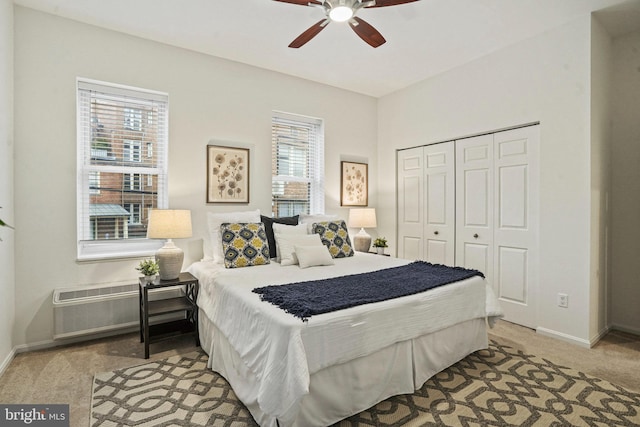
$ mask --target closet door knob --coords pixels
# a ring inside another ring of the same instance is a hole
[[[477,233],[472,236],[477,239],[479,236]]]
[[[440,233],[438,231],[434,231],[434,234],[437,235]]]

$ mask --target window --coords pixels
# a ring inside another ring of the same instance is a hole
[[[278,112],[274,112],[272,120],[272,212],[274,216],[290,216],[302,213],[324,213],[324,133],[322,120]]]
[[[125,174],[123,177],[124,188],[122,189],[125,191],[129,190],[130,191],[142,191],[142,176],[139,174]]]
[[[153,253],[163,242],[145,239],[149,208],[164,208],[168,207],[167,176],[168,120],[168,95],[163,93],[83,79],[78,79],[77,93],[78,163],[78,183],[77,187],[78,207],[77,219],[78,227],[78,260],[148,255]],[[143,146],[147,155],[143,155]]]
[[[124,203],[124,207],[129,213],[129,217],[128,221],[129,225],[137,225],[141,223],[141,205],[137,203]]]
[[[90,171],[89,174],[89,193],[93,195],[99,195],[100,193],[100,172],[96,171]]]
[[[127,108],[123,108],[124,124],[124,128],[129,130],[138,131],[142,131],[142,110],[135,108]]]
[[[131,162],[141,162],[141,141],[127,140],[123,140],[123,160]]]

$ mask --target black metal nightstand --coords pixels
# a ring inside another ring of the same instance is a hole
[[[189,273],[183,272],[174,280],[156,280],[147,284],[146,278],[139,278],[140,329],[140,340],[145,344],[145,359],[149,358],[149,344],[180,335],[191,334],[195,335],[196,346],[199,346],[197,297],[199,284],[197,279]],[[149,301],[149,291],[160,289],[169,287],[184,287],[184,294],[177,297],[153,300]],[[158,315],[184,312],[184,319],[160,322],[149,324],[152,318]]]

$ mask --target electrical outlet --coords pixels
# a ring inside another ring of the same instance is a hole
[[[557,304],[559,307],[568,308],[568,295],[563,293],[558,293],[557,298]]]

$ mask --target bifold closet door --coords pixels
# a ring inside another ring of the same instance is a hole
[[[424,208],[423,194],[424,154],[423,146],[416,148],[399,151],[397,156],[398,214],[398,258],[416,260],[423,259],[423,248]]]
[[[424,219],[424,259],[428,262],[453,266],[455,261],[455,144],[452,140],[445,143],[424,146],[424,198],[425,202]]]
[[[454,265],[455,255],[455,143],[451,141],[443,143],[399,151],[397,168],[398,174],[398,257],[415,260],[424,260],[432,263]]]
[[[494,229],[494,264],[492,284],[505,315],[505,319],[515,323],[533,328],[537,327],[538,255],[538,207],[539,193],[538,174],[539,126],[532,126],[494,134],[494,174],[495,180]]]
[[[505,320],[533,328],[537,327],[538,243],[538,167],[539,125],[470,138],[456,141],[456,265],[481,270],[498,297],[505,315]]]
[[[457,265],[481,271],[489,282],[492,283],[493,271],[493,215],[494,193],[493,154],[493,135],[484,135],[456,141],[456,250],[455,261]]]

